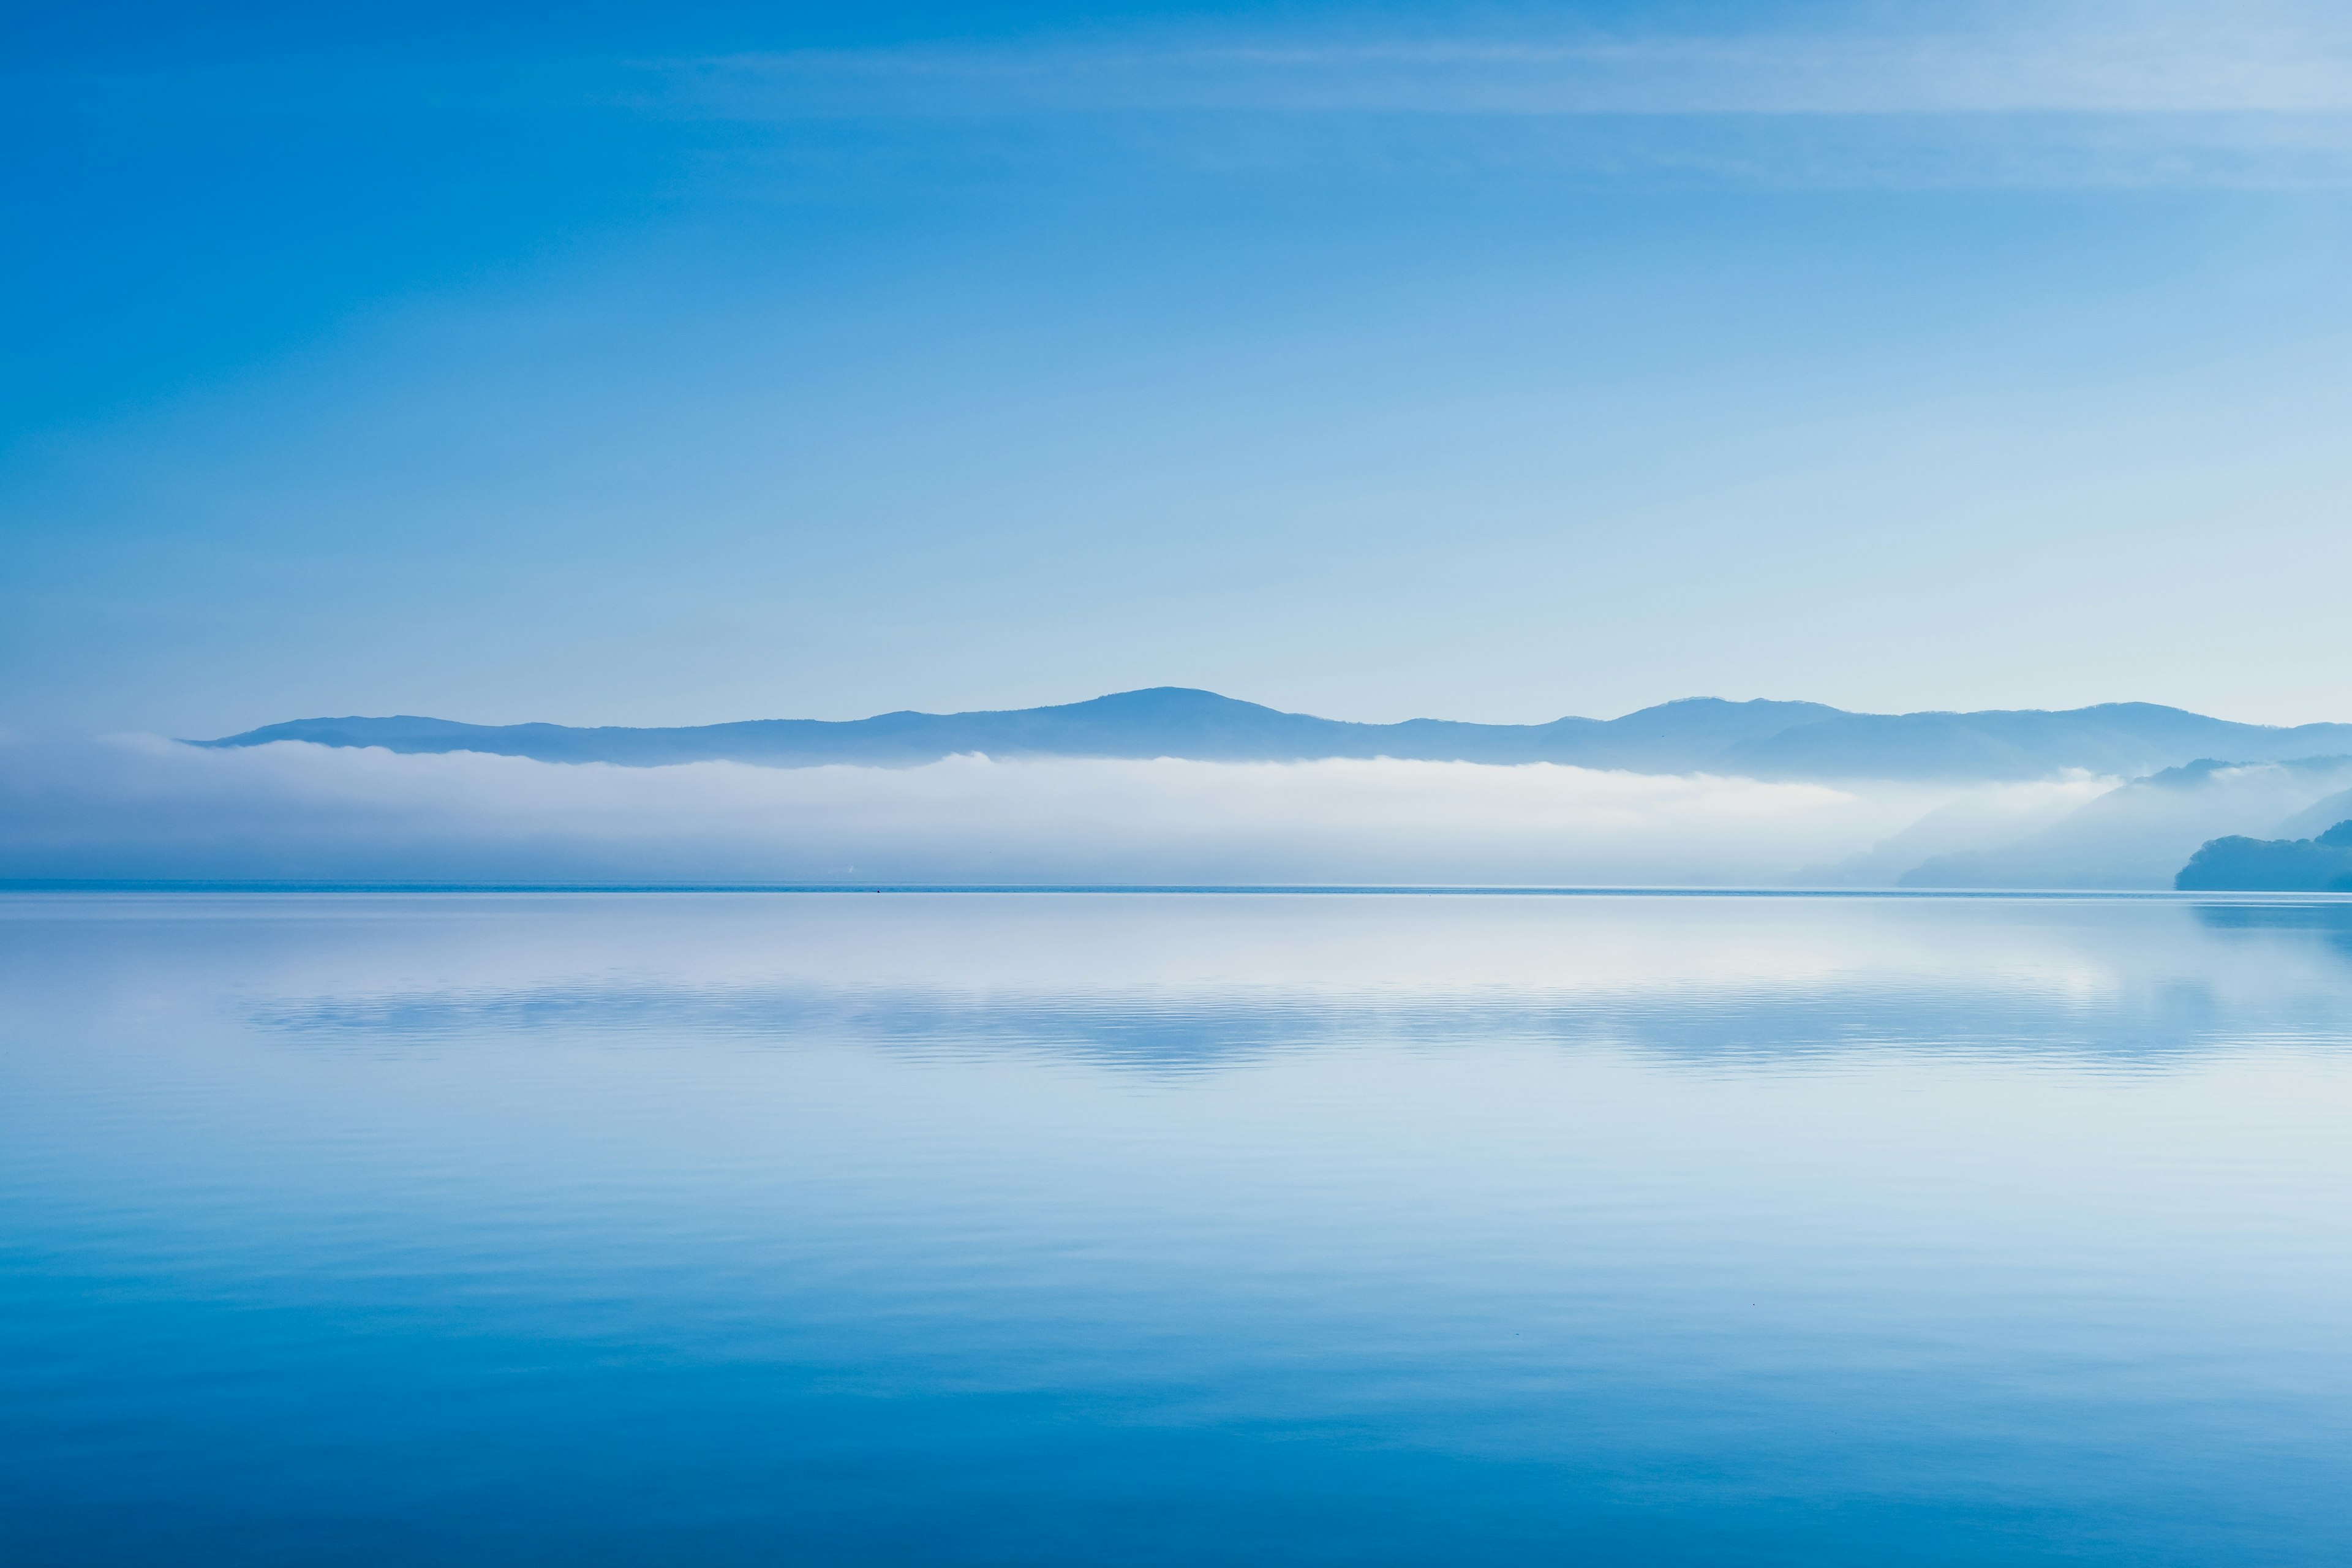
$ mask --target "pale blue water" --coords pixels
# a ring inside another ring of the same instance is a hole
[[[915,1563],[2337,1564],[2352,1560],[2352,906],[2117,900],[934,895],[23,895],[0,898],[0,1563],[32,1564]]]

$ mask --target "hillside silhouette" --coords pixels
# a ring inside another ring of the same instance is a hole
[[[856,721],[760,720],[678,728],[573,727],[545,723],[478,725],[422,716],[317,718],[278,723],[199,744],[237,748],[286,741],[411,752],[476,752],[556,762],[648,765],[721,760],[775,766],[840,764],[911,766],[973,752],[997,758],[1178,758],[1230,763],[1379,757],[1491,763],[1550,763],[1658,773],[1711,772],[1769,779],[1846,778],[1999,781],[2042,778],[2071,770],[2127,778],[2218,756],[2255,763],[2352,751],[2352,724],[2323,723],[2287,728],[2242,724],[2148,703],[2107,704],[2076,710],[1863,714],[1805,701],[1679,700],[1607,721],[1571,716],[1536,725],[1482,724],[1432,719],[1373,725],[1292,713],[1195,689],[1154,687],[1060,706],[947,714],[898,711]]]
[[[2347,819],[2312,838],[2263,840],[2242,837],[2226,837],[2205,843],[2176,877],[2175,886],[2181,890],[2303,891],[2352,892],[2352,819]]]

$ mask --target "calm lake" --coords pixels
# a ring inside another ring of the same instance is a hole
[[[2352,1563],[2352,903],[2117,898],[1094,894],[23,894],[0,896],[0,1562],[47,1564],[2250,1564]]]

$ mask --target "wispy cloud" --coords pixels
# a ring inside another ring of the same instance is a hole
[[[1532,115],[2352,114],[2352,12],[2331,6],[2156,4],[1979,8],[1956,16],[1907,11],[1892,26],[1883,12],[1844,27],[1705,34],[1521,26],[1505,32],[1374,34],[1352,27],[1098,31],[966,42],[743,51],[703,56],[460,58],[439,61],[279,58],[14,75],[2,110],[19,112],[81,101],[107,110],[267,111],[274,103],[303,110],[470,109],[593,102],[735,119],[1182,110]]]
[[[1139,44],[1072,44],[782,52],[646,64],[673,104],[737,119],[850,112],[940,113],[1202,109],[1507,115],[1936,114],[2339,114],[2352,111],[2352,27],[2251,26],[2168,18],[2100,26],[2082,20],[1961,32],[1744,37],[1612,37]]]
[[[863,50],[796,51],[644,63],[617,99],[645,112],[750,122],[1139,115],[1214,121],[1237,114],[1260,121],[1248,152],[1276,159],[1321,117],[1419,123],[1391,134],[1462,138],[1486,124],[1501,136],[1466,153],[1606,178],[1667,173],[1735,183],[1889,185],[2336,185],[2352,179],[2352,17],[2311,7],[2173,5],[1983,8],[1801,33],[1425,36],[1120,37]],[[1358,151],[1399,156],[1374,136]]]
[[[776,128],[823,122],[912,127],[946,121],[1153,120],[1153,154],[1219,163],[1330,156],[1309,127],[1323,118],[1401,121],[1393,135],[1455,138],[1516,123],[1520,134],[1449,152],[1610,175],[1677,171],[1735,182],[1864,184],[2340,184],[2352,180],[2352,11],[2272,0],[2232,5],[2154,1],[1811,12],[1810,26],[1709,34],[1579,30],[1520,18],[1507,30],[1373,35],[1359,27],[1118,29],[965,43],[742,52],[692,58],[504,59],[371,65],[304,61],[15,82],[0,112],[49,112],[75,105],[111,115],[382,113],[388,110],[544,114],[589,110]],[[1357,126],[1349,143],[1360,157],[1403,156]],[[1560,136],[1530,148],[1525,134],[1548,124]]]

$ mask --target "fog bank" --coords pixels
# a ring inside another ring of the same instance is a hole
[[[420,755],[294,743],[213,752],[150,737],[0,742],[0,877],[23,878],[252,879],[495,881],[1399,883],[1526,885],[1790,885],[1875,845],[1927,816],[1965,803],[1970,822],[2033,822],[2105,786],[2089,780],[1997,786],[1853,785],[1611,772],[1564,766],[1357,760],[1263,763],[1066,759],[1004,762],[967,754],[914,769],[837,766],[782,770],[724,762],[636,769],[465,753]]]

